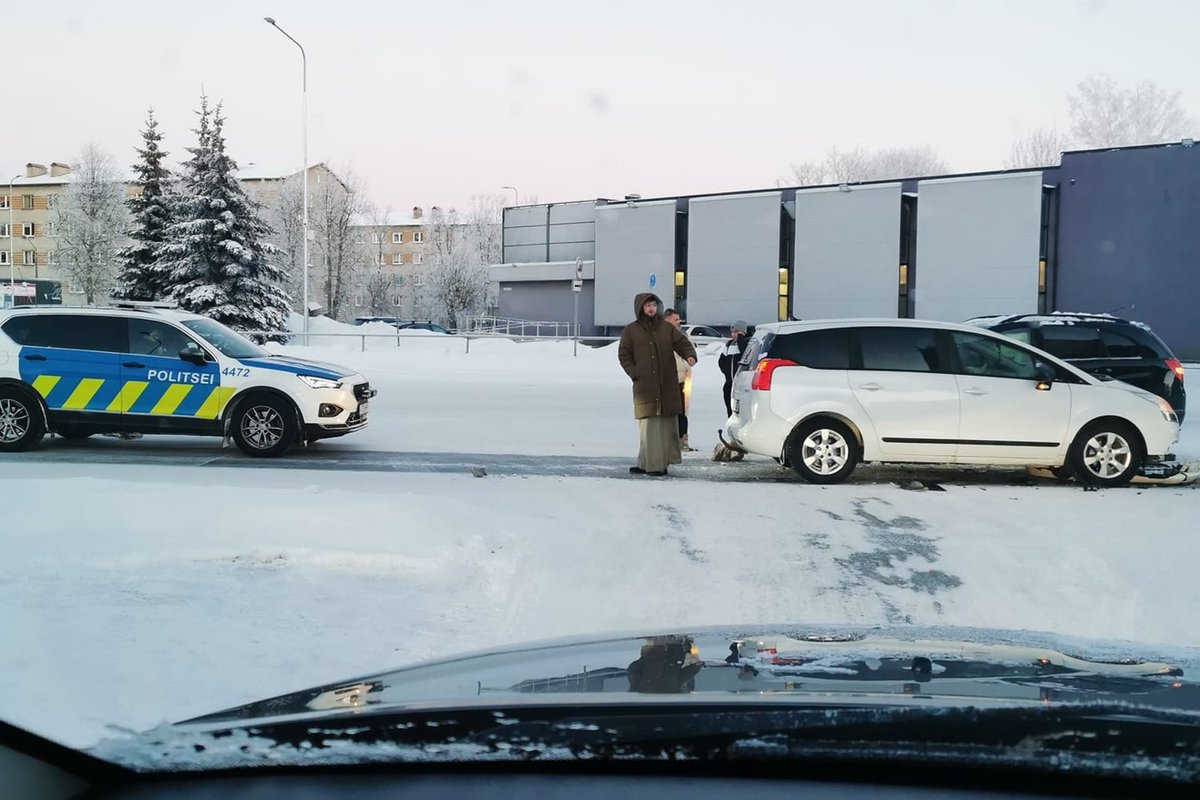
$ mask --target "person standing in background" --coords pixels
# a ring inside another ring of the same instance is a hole
[[[678,426],[681,450],[685,452],[695,452],[688,444],[688,420],[687,416],[690,404],[690,398],[692,367],[683,357],[676,352],[675,356],[683,407],[683,411],[678,417],[679,422]],[[677,329],[681,329],[681,318],[678,312],[673,308],[667,310],[664,315],[665,320]]]
[[[731,393],[733,380],[739,364],[748,344],[747,333],[747,323],[742,320],[736,320],[731,327],[730,339],[726,343],[718,360],[718,365],[722,372],[724,380],[723,393],[727,413],[727,417],[733,414],[731,403]]]

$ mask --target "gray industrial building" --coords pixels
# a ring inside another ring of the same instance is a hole
[[[504,264],[491,267],[492,280],[499,284],[498,316],[571,322],[573,315],[577,258],[584,264],[578,316],[583,334],[611,333],[631,320],[633,294],[650,289],[681,310],[688,323],[724,326],[743,318],[753,325],[787,318],[910,317],[956,321],[979,315],[1065,311],[1107,312],[1148,323],[1183,358],[1200,356],[1200,147],[1182,143],[1063,153],[1060,166],[963,175],[649,199],[602,199],[505,208],[503,226]]]

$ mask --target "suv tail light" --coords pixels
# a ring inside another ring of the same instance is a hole
[[[1181,362],[1178,359],[1172,358],[1165,361],[1167,368],[1173,371],[1179,380],[1182,380],[1184,376],[1184,369]]]
[[[769,391],[771,386],[773,371],[781,367],[798,366],[796,362],[785,359],[779,359],[765,358],[757,363],[751,386],[752,390]]]

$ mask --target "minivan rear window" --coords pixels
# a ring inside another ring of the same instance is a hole
[[[850,368],[850,339],[848,329],[841,328],[799,332],[779,335],[775,338],[770,349],[770,357],[792,360],[799,365],[815,369],[845,370]]]

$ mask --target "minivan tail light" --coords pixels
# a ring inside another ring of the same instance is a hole
[[[769,391],[771,386],[773,372],[778,368],[782,367],[799,366],[796,362],[790,360],[766,358],[758,362],[751,384],[751,390]]]
[[[1179,379],[1182,380],[1184,376],[1184,369],[1182,364],[1178,359],[1173,358],[1165,360],[1165,363],[1168,369],[1172,370]]]

